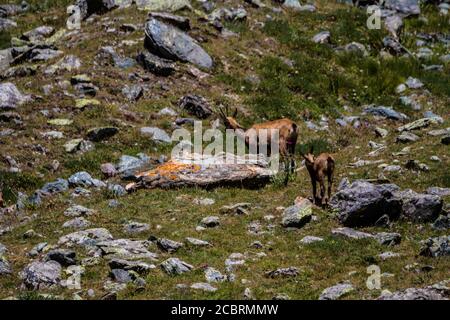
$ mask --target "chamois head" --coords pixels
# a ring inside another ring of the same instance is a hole
[[[313,152],[313,146],[311,146],[310,151],[306,154],[302,154],[302,155],[305,160],[305,164],[306,166],[311,165],[313,165],[315,161],[315,158]]]
[[[229,112],[228,111],[228,107],[225,107],[221,106],[218,108],[219,112],[219,116],[227,129],[243,129],[243,127],[238,123],[236,119],[238,111],[236,107],[235,110],[232,116],[228,116]]]

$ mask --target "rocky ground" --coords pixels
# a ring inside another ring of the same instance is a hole
[[[66,29],[66,7],[74,2],[69,0],[0,4],[0,191],[0,298],[43,299],[449,299],[450,205],[450,99],[449,4],[445,1],[386,0],[382,11],[383,21],[381,30],[368,30],[366,10],[344,2],[318,1],[313,2],[254,0],[210,1],[76,0],[83,19],[80,30]],[[204,128],[221,127],[215,110],[220,104],[239,108],[239,121],[245,125],[288,116],[299,124],[298,171],[285,188],[281,173],[257,188],[225,186],[207,190],[192,185],[166,190],[155,188],[128,193],[125,187],[137,172],[165,165],[171,150],[170,132],[181,127],[192,130],[192,121],[202,119]],[[317,152],[330,151],[337,160],[334,195],[328,208],[316,208],[307,199],[311,193],[308,173],[300,163],[300,154],[313,146]],[[374,268],[380,272],[380,286],[370,286]]]

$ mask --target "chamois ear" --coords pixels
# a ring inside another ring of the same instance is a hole
[[[226,115],[224,111],[224,108],[221,104],[219,107],[218,105],[217,111],[218,111],[217,113],[219,117],[223,120],[227,119],[226,118]]]
[[[235,118],[236,118],[238,113],[238,109],[236,107],[232,117]]]

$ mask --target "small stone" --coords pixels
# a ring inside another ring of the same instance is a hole
[[[161,268],[168,274],[174,276],[172,275],[177,275],[191,271],[194,267],[181,260],[177,258],[170,258],[161,263]]]
[[[312,203],[307,199],[303,199],[300,201],[296,201],[295,205],[287,208],[284,210],[282,220],[282,226],[286,228],[300,228],[312,220]]]
[[[188,237],[187,236],[186,241],[191,245],[201,247],[211,246],[211,244],[209,242],[202,240],[194,238]]]
[[[152,140],[162,143],[171,143],[172,141],[171,137],[163,130],[159,128],[155,127],[144,127],[140,129],[141,134],[145,136],[150,136]]]
[[[76,259],[76,255],[75,251],[67,249],[56,249],[48,252],[46,256],[46,261],[55,261],[65,267],[72,265],[74,265],[77,263]]]
[[[163,116],[169,116],[174,117],[178,115],[177,112],[170,108],[166,108],[168,107],[161,109],[158,113],[158,115]]]
[[[127,271],[120,269],[112,269],[110,273],[111,277],[113,280],[118,282],[119,283],[124,283],[124,284],[128,283],[132,281],[132,279],[128,271]]]
[[[42,136],[45,138],[54,139],[62,139],[64,136],[62,132],[58,131],[48,131],[43,133],[42,132]]]
[[[81,186],[82,187],[98,187],[96,188],[106,187],[105,183],[99,180],[95,179],[93,179],[89,173],[83,171],[73,174],[68,180],[70,186],[75,187]]]
[[[397,86],[396,91],[399,94],[405,91],[406,89],[407,91],[407,88],[405,84],[401,84]]]
[[[73,122],[73,120],[67,119],[52,119],[47,121],[47,123],[51,125],[63,126],[67,126],[72,124]]]
[[[71,207],[70,207],[64,211],[64,215],[68,217],[73,217],[88,216],[92,215],[96,213],[95,210],[89,209],[85,207],[79,205],[75,205]]]
[[[27,230],[23,235],[23,238],[26,239],[30,239],[35,238],[40,236],[39,234],[34,231],[35,230],[29,229],[31,230]]]
[[[441,159],[437,156],[433,155],[435,156],[431,156],[430,159],[431,161],[436,162],[441,162]]]
[[[128,222],[124,227],[124,232],[130,234],[136,234],[144,232],[149,230],[150,228],[149,224],[136,222],[134,221],[130,221],[132,222]]]
[[[121,269],[134,272],[140,275],[144,275],[149,273],[150,271],[151,270],[156,268],[156,266],[142,261],[131,261],[123,259],[119,259],[115,258],[109,261],[109,267],[112,269]]]
[[[420,242],[422,243],[422,247],[420,250],[420,255],[430,257],[436,257],[449,256],[450,254],[450,236],[442,236],[440,237],[428,238],[427,240]]]
[[[419,79],[411,77],[408,77],[407,81],[404,83],[411,89],[417,89],[423,87],[423,84]]]
[[[378,254],[378,258],[379,258],[383,261],[385,261],[389,259],[396,258],[400,257],[401,255],[398,253],[393,252],[389,251]]]
[[[77,99],[75,102],[75,108],[78,109],[82,109],[89,108],[102,105],[101,104],[100,101],[99,101],[95,99],[87,99],[83,98],[85,99]]]
[[[245,215],[249,214],[248,211],[251,207],[251,204],[249,203],[237,203],[235,204],[221,207],[219,211],[222,214],[228,214],[241,215]]]
[[[113,197],[121,197],[127,194],[127,193],[126,189],[122,186],[118,184],[108,184],[107,187],[108,191],[110,192]]]
[[[317,242],[319,242],[323,241],[323,238],[312,236],[304,236],[300,241],[301,244],[309,244]]]
[[[208,283],[193,283],[190,288],[193,289],[198,290],[202,290],[208,292],[213,292],[217,291],[217,288],[214,287]]]
[[[299,271],[298,268],[294,267],[289,267],[287,268],[282,268],[267,272],[265,275],[266,275],[266,277],[274,278],[285,277],[295,277],[299,275]]]
[[[197,198],[193,200],[193,203],[197,205],[208,206],[215,204],[215,200],[214,199],[206,198]]]
[[[319,300],[336,300],[349,293],[353,291],[354,291],[354,287],[351,284],[345,283],[342,284],[338,284],[334,286],[324,289],[319,298]]]
[[[205,277],[208,282],[212,282],[217,283],[223,282],[227,280],[227,277],[225,276],[217,270],[213,268],[210,267],[205,270]]]
[[[161,238],[159,239],[158,239],[156,243],[158,247],[159,248],[164,251],[171,253],[175,252],[182,247],[183,247],[183,244],[182,243],[167,239]]]
[[[272,300],[279,301],[284,301],[291,300],[290,296],[286,294],[280,293],[278,294],[276,294],[272,299]]]
[[[128,100],[132,102],[137,101],[143,96],[144,92],[144,90],[142,86],[138,85],[133,85],[131,86],[127,85],[122,89],[122,93]]]
[[[263,244],[259,241],[255,241],[251,243],[250,246],[251,247],[257,249],[261,249],[263,248]]]
[[[117,173],[117,171],[114,165],[110,163],[105,163],[101,165],[100,169],[103,174],[108,178],[114,177]]]
[[[329,31],[323,31],[313,36],[312,40],[315,43],[321,44],[328,43],[330,42],[331,35]]]
[[[95,228],[75,232],[66,235],[59,238],[58,245],[65,245],[71,247],[76,245],[81,246],[86,246],[88,247],[93,246],[100,242],[108,240],[112,240],[113,238],[111,234],[107,229],[103,228]]]
[[[200,96],[196,95],[188,95],[181,98],[179,102],[179,107],[183,110],[187,111],[191,115],[195,116],[200,119],[206,119],[212,115],[212,110],[209,104],[206,99]]]
[[[80,150],[80,146],[83,141],[84,140],[80,138],[78,139],[73,139],[69,141],[65,144],[64,145],[65,151],[69,153],[75,153],[75,152]]]
[[[385,172],[390,172],[388,173],[397,172],[401,172],[402,170],[401,166],[397,165],[390,165],[386,166],[383,170]]]
[[[82,217],[78,217],[71,220],[65,222],[62,226],[64,228],[80,229],[84,229],[90,226],[90,222],[84,218]]]
[[[115,135],[119,132],[119,129],[115,127],[99,127],[101,128],[96,128],[90,129],[87,133],[87,138],[92,141],[97,142],[99,142],[107,139]]]
[[[142,66],[146,70],[158,76],[164,76],[166,77],[172,75],[176,70],[175,65],[172,61],[165,59],[159,57],[149,52],[141,52],[136,58],[138,64]]]
[[[201,226],[207,228],[214,228],[219,226],[220,224],[220,222],[219,217],[214,216],[210,216],[210,217],[203,218],[201,222],[200,223]]]
[[[64,191],[68,190],[69,185],[67,180],[63,179],[57,179],[57,180],[53,182],[47,183],[40,189],[40,193],[46,196],[49,196],[64,192]]]
[[[377,240],[381,245],[392,246],[399,244],[401,241],[402,236],[398,233],[390,233],[383,232],[375,234],[375,237]]]
[[[0,276],[5,275],[7,275],[12,274],[12,270],[10,265],[8,261],[7,261],[5,257],[3,257],[0,253]]]
[[[358,240],[363,239],[370,239],[374,238],[374,236],[368,233],[363,232],[359,231],[346,227],[341,227],[343,228],[337,228],[332,230],[332,235],[338,236],[342,236],[350,239],[354,239]]]
[[[412,133],[408,132],[404,132],[396,138],[396,142],[406,143],[411,142],[415,142],[419,140],[419,137],[416,135]]]

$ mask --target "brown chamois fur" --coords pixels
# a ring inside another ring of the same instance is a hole
[[[257,141],[256,139],[259,135],[259,130],[266,129],[279,129],[279,152],[283,160],[290,160],[290,169],[294,171],[295,164],[294,157],[296,145],[298,137],[298,127],[295,122],[286,118],[260,123],[254,125],[247,129],[243,128],[235,119],[238,112],[236,108],[232,117],[228,116],[221,107],[219,110],[220,111],[219,115],[224,123],[225,127],[228,129],[232,129],[236,130],[238,136],[241,131],[241,137],[245,142],[248,147],[250,141]],[[268,131],[267,138],[267,145],[270,146],[271,140],[271,136],[270,131]],[[270,150],[267,151],[270,155]]]
[[[335,161],[333,157],[328,153],[323,153],[316,157],[314,157],[313,148],[311,148],[310,152],[303,156],[305,160],[305,165],[308,171],[311,178],[313,197],[314,203],[321,205],[328,204],[328,202],[331,197],[334,170],[335,168]],[[328,185],[327,196],[325,196],[325,180],[326,176],[328,179]],[[317,196],[317,190],[316,185],[318,181],[320,188],[320,197]]]
[[[4,207],[4,203],[3,196],[2,192],[0,190],[0,208],[3,208]]]

